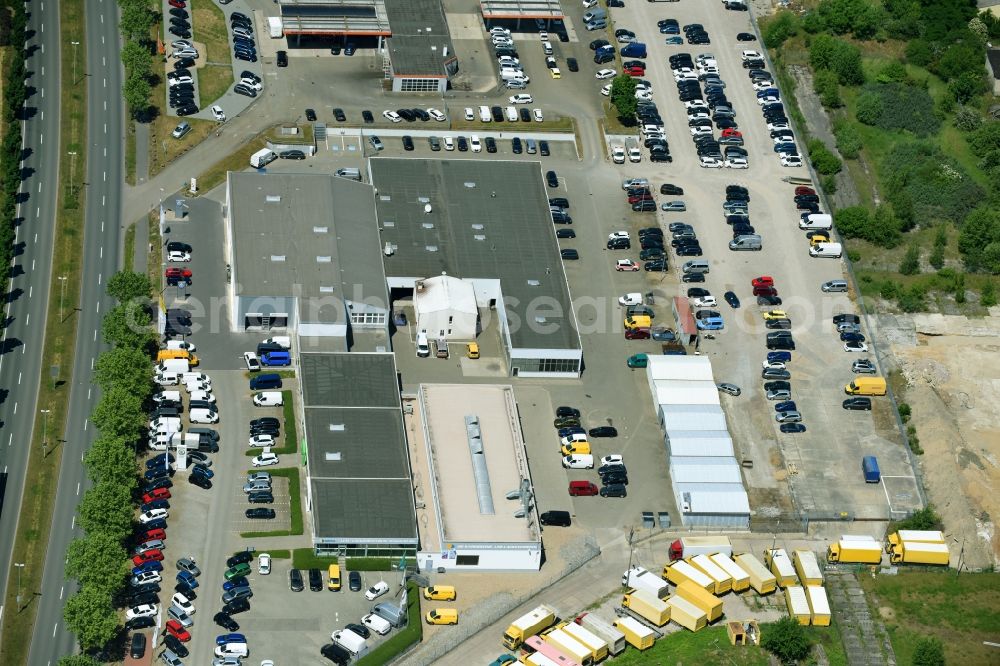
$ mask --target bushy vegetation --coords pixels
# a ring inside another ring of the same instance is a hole
[[[986,194],[955,159],[948,157],[935,145],[929,142],[913,141],[899,141],[893,145],[881,166],[884,194],[893,205],[898,216],[903,220],[905,229],[936,224],[940,221],[961,221],[982,201]]]
[[[26,42],[26,25],[25,4],[16,2],[0,8],[3,19],[0,23],[0,45],[13,47],[6,52],[9,59],[3,84],[2,120],[3,136],[0,145],[0,267],[0,287],[5,295],[13,261],[17,206],[17,199],[21,185],[22,135],[21,129],[22,111],[26,99],[24,46]]]
[[[865,85],[858,103],[857,119],[865,124],[876,126],[887,131],[900,130],[910,132],[922,138],[935,133],[940,129],[940,121],[935,112],[934,101],[926,89],[905,83],[893,83],[876,83]]]
[[[151,111],[150,98],[153,81],[153,56],[155,45],[150,37],[150,29],[159,19],[159,14],[153,10],[149,0],[118,0],[121,13],[119,26],[124,42],[120,55],[125,71],[125,78],[123,84],[123,97],[133,117],[137,119],[145,119]]]
[[[626,126],[635,126],[635,115],[638,104],[635,94],[636,86],[636,80],[629,75],[619,75],[612,80],[612,86],[610,94],[610,99],[618,114],[619,121]]]
[[[794,618],[784,617],[776,622],[765,625],[761,632],[761,647],[775,655],[781,663],[793,664],[806,658],[811,650],[811,643],[805,629]]]

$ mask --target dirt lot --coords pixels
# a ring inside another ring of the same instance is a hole
[[[882,329],[891,339],[891,347],[908,385],[901,399],[912,407],[912,419],[924,454],[920,457],[928,495],[958,551],[964,544],[964,563],[971,569],[992,567],[1000,563],[1000,544],[992,517],[1000,514],[1000,422],[996,417],[996,406],[1000,399],[1000,314],[973,321],[961,316],[917,315],[912,318],[913,327],[909,332],[901,317],[895,331]]]

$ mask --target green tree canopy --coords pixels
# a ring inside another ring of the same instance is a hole
[[[114,387],[119,387],[130,391],[138,395],[143,399],[150,394],[152,379],[152,369],[150,357],[144,350],[128,347],[118,347],[103,353],[99,356],[95,365],[94,380],[101,388],[106,391]]]
[[[962,225],[958,241],[958,246],[963,256],[966,267],[972,271],[983,271],[995,274],[1000,274],[1000,263],[996,256],[996,247],[1000,242],[1000,210],[987,205],[977,208],[966,217]]]
[[[914,650],[912,661],[913,666],[944,666],[946,663],[944,649],[943,645],[940,640],[934,637],[923,637],[917,640]]]
[[[84,585],[77,593],[69,597],[65,603],[63,615],[67,626],[76,636],[83,650],[94,650],[102,647],[116,635],[119,629],[118,616],[111,603],[111,598],[100,589]]]
[[[88,655],[71,655],[63,657],[57,662],[57,666],[101,666],[101,663],[94,658]]]
[[[762,626],[761,646],[773,654],[784,663],[793,663],[806,659],[811,649],[811,644],[803,627],[795,620],[789,617],[784,617],[776,622]]]
[[[107,435],[101,434],[94,442],[85,454],[84,463],[87,469],[89,478],[95,483],[108,482],[127,486],[131,489],[136,483],[136,467],[135,452],[130,441],[124,438],[113,435]]]
[[[156,334],[152,327],[152,321],[146,306],[141,303],[132,301],[120,304],[108,311],[102,322],[102,336],[106,343],[116,347],[128,347],[149,352],[156,343]]]
[[[126,78],[123,87],[123,97],[133,117],[139,118],[145,114],[149,108],[149,100],[152,89],[146,77],[133,73]]]
[[[148,48],[134,41],[128,41],[124,43],[121,52],[121,59],[126,70],[131,75],[136,75],[147,77],[150,75],[152,66],[152,59]]]
[[[615,107],[622,122],[631,124],[634,120],[635,115],[637,108],[637,101],[635,97],[636,83],[635,79],[627,75],[620,75],[613,78],[610,96],[611,102]]]
[[[766,23],[763,28],[762,33],[764,45],[768,48],[775,49],[780,47],[790,37],[797,35],[798,31],[798,20],[795,14],[788,10],[778,12],[770,19]]]
[[[120,302],[126,302],[136,299],[150,299],[152,292],[152,284],[147,274],[124,270],[116,273],[108,280],[106,289],[108,294]]]
[[[121,13],[120,11],[119,28],[126,41],[133,41],[141,43],[150,41],[150,28],[154,15],[150,12],[148,3],[131,1],[120,3]]]
[[[120,540],[125,538],[131,531],[134,512],[130,488],[115,483],[103,482],[93,486],[85,492],[78,507],[79,523],[86,533],[105,533]]]
[[[119,437],[129,441],[137,441],[141,435],[146,423],[146,415],[143,408],[144,396],[140,395],[126,387],[115,386],[103,392],[101,397],[91,414],[91,421],[100,431],[104,435]]]
[[[128,555],[119,538],[109,534],[98,531],[87,533],[84,537],[72,540],[68,547],[66,573],[68,578],[75,578],[83,585],[103,590],[108,596],[112,596],[121,590],[130,565]]]

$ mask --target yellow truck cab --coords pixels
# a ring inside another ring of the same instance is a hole
[[[423,595],[425,599],[430,600],[451,601],[456,599],[456,590],[454,586],[444,585],[434,585],[423,590]]]
[[[331,591],[341,591],[341,573],[339,564],[330,564],[328,570],[328,578],[329,576],[328,589]]]
[[[441,625],[450,625],[457,624],[458,620],[458,613],[457,609],[451,608],[434,609],[428,612],[425,617],[428,624]]]
[[[881,377],[857,377],[850,383],[845,386],[845,393],[849,395],[874,396],[882,396],[886,395],[887,389],[886,380]]]

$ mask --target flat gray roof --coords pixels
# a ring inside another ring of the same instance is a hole
[[[546,19],[561,19],[565,17],[559,0],[483,0],[480,4],[483,17],[487,20],[535,18]]]
[[[411,475],[394,359],[392,353],[326,353],[302,352],[300,358],[305,437],[307,443],[314,536],[318,542],[355,543],[399,543],[416,544],[417,537]]]
[[[449,28],[440,0],[384,0],[392,35],[387,44],[394,74],[405,76],[446,76],[444,62],[455,59],[455,52],[451,39]]]
[[[338,304],[344,300],[374,299],[387,305],[388,299],[373,202],[373,192],[370,185],[326,174],[309,174],[229,172],[229,211],[234,236],[231,240],[234,276],[246,296],[292,296],[316,299],[330,304],[319,310],[323,321],[331,321]]]
[[[373,183],[377,192],[376,209],[383,240],[396,246],[392,256],[384,257],[385,275],[403,278],[425,278],[445,273],[459,278],[499,279],[508,312],[516,314],[522,325],[511,327],[511,344],[513,348],[581,349],[572,314],[570,296],[554,231],[539,162],[497,160],[373,158],[369,160]],[[425,213],[425,203],[431,204],[432,213]],[[535,319],[544,314],[544,326]]]
[[[279,0],[279,9],[283,23],[284,34],[330,35],[351,34],[361,35],[390,34],[390,29],[383,0]]]

